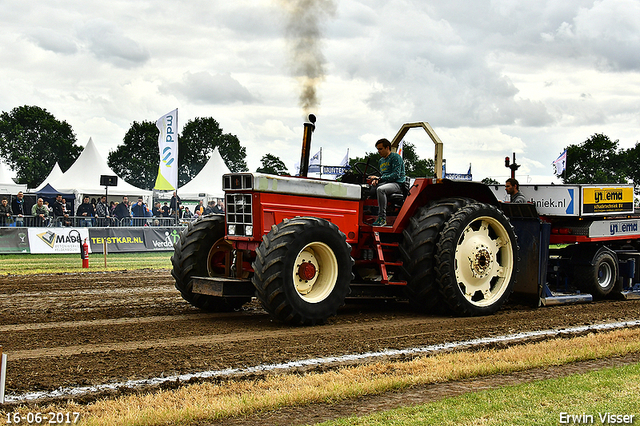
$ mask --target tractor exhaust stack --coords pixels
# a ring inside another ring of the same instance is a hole
[[[309,163],[310,159],[311,141],[313,132],[315,129],[316,116],[313,114],[309,114],[308,121],[304,123],[304,131],[302,145],[302,150],[301,155],[299,176],[303,177],[307,177],[308,173]]]

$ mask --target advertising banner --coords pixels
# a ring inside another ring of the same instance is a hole
[[[134,252],[163,251],[173,251],[173,245],[179,238],[179,228],[145,227],[138,228],[90,228],[90,246],[93,253],[103,253],[105,241],[107,246],[107,253]]]
[[[95,253],[103,253],[104,242],[107,246],[107,253],[132,252],[142,252],[147,251],[144,241],[144,231],[140,228],[92,228],[90,231],[90,244],[91,250]]]
[[[583,199],[582,212],[585,215],[595,215],[609,213],[625,213],[634,214],[634,196],[633,185],[627,186],[584,186],[582,189],[582,201]]]
[[[145,245],[148,251],[173,251],[173,245],[180,239],[180,232],[178,228],[157,228],[145,228],[144,233]]]
[[[30,253],[28,234],[27,228],[4,227],[0,229],[0,254],[19,254],[21,253],[26,254]]]
[[[28,236],[30,248],[30,252],[36,254],[51,254],[80,253],[80,246],[84,240],[89,238],[89,232],[88,228],[28,228]],[[91,253],[91,246],[88,251]]]
[[[161,117],[155,124],[160,131],[158,142],[160,157],[159,169],[157,178],[154,189],[161,190],[173,190],[177,189],[178,173],[178,110],[176,109]]]

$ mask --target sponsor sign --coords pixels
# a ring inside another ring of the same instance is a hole
[[[472,181],[472,174],[468,174],[450,173],[445,173],[444,178],[453,180],[457,180]]]
[[[9,254],[30,253],[28,234],[28,228],[16,228],[12,227],[6,228],[0,228],[0,254]]]
[[[634,197],[633,186],[582,186],[582,215],[597,215],[611,213],[634,213]]]
[[[144,242],[144,234],[142,229],[136,228],[92,228],[90,231],[90,246],[92,251],[96,253],[103,253],[104,244],[106,241],[108,253],[127,252],[142,252],[147,251]]]
[[[589,228],[589,237],[612,237],[619,236],[623,237],[628,236],[640,236],[639,228],[640,220],[636,219],[628,219],[630,220],[610,221],[612,220],[604,221],[594,221]]]
[[[349,168],[348,166],[323,166],[323,173],[329,175],[341,175],[345,173]]]
[[[145,245],[148,250],[164,251],[165,250],[173,251],[173,245],[180,239],[180,231],[176,228],[150,228],[148,229],[144,229]]]
[[[38,254],[47,254],[80,253],[80,246],[84,240],[89,238],[89,230],[85,228],[27,228],[30,250],[31,253]],[[88,251],[91,253],[91,246]]]
[[[173,251],[173,244],[179,240],[179,228],[166,228],[144,227],[142,228],[94,228],[90,229],[90,245],[93,252],[98,253],[103,253],[104,245],[106,241],[108,253],[127,252],[168,251]]]

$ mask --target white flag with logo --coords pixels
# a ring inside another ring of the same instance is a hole
[[[320,149],[316,154],[312,156],[309,163],[308,172],[313,173],[318,173],[321,171],[322,153],[322,148],[320,148]]]
[[[397,150],[397,154],[401,156],[403,156],[403,150],[404,140],[402,140],[399,144]]]
[[[156,123],[156,125],[160,131],[158,142],[160,155],[160,161],[158,174],[154,189],[161,190],[176,190],[178,181],[178,137],[177,133],[178,123],[178,109],[175,110],[162,116]]]
[[[564,151],[553,163],[555,167],[556,171],[556,175],[561,175],[566,169],[567,154],[567,150],[565,149]]]

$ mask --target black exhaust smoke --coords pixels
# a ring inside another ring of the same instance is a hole
[[[304,123],[304,131],[302,143],[302,148],[301,155],[299,176],[303,177],[307,177],[309,165],[312,135],[315,128],[316,116],[313,114],[309,114],[308,121]]]

